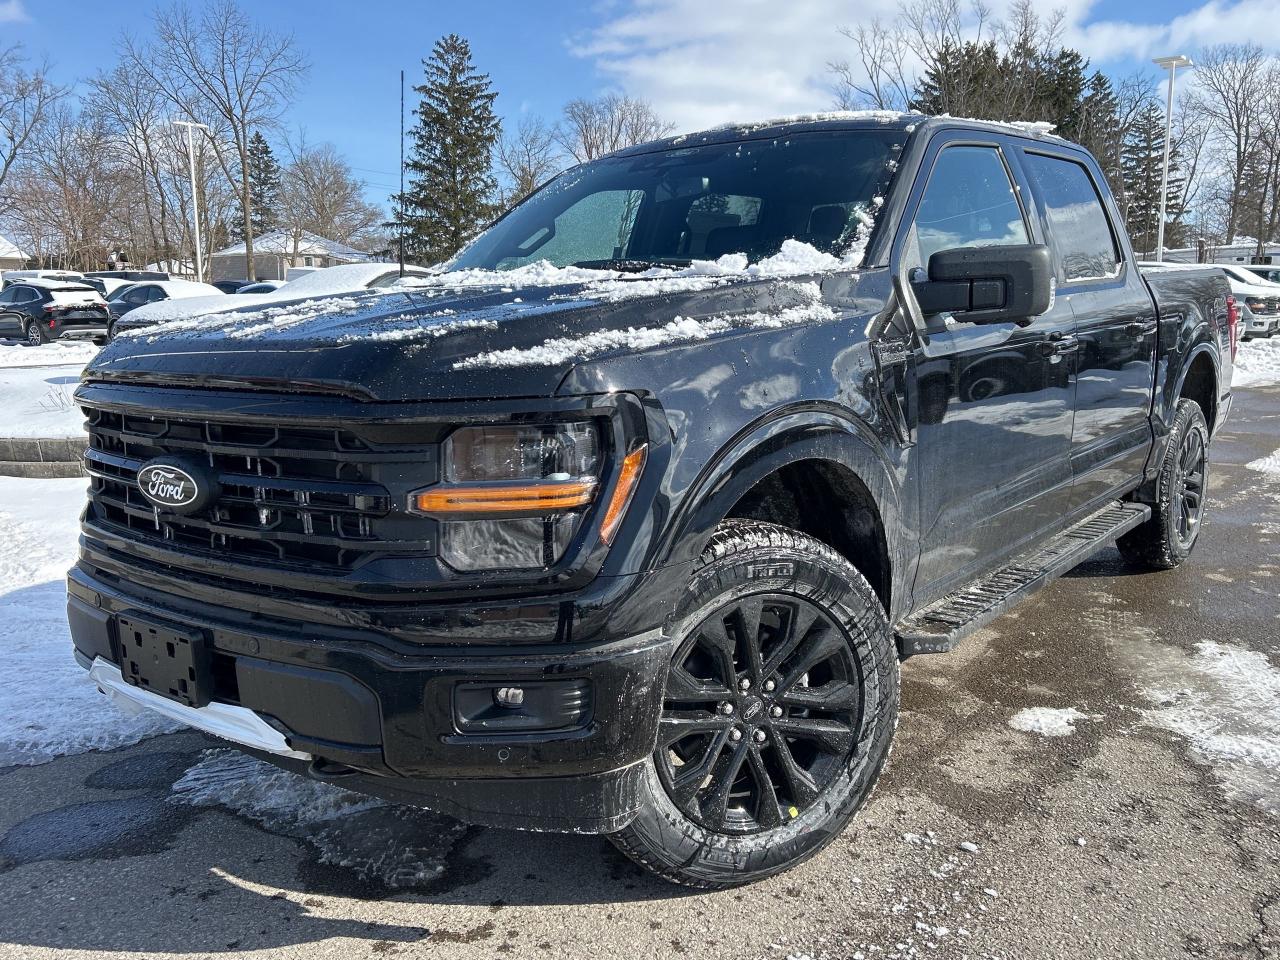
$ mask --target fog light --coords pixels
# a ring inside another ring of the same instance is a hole
[[[519,686],[508,683],[460,683],[454,689],[453,701],[454,723],[460,733],[473,734],[570,730],[584,726],[590,719],[592,711],[590,681],[583,679],[521,682]]]

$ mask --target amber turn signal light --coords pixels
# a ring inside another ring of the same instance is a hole
[[[594,498],[597,482],[594,478],[577,480],[525,483],[445,484],[412,494],[412,507],[418,512],[433,516],[460,519],[467,517],[506,517],[535,516],[572,510],[587,506]]]
[[[622,463],[617,484],[608,505],[601,523],[600,534],[602,540],[606,545],[610,544],[616,534],[641,474],[647,454],[647,445],[642,445],[626,455]]]

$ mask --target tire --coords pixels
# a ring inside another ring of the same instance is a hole
[[[50,342],[50,337],[42,324],[35,320],[31,320],[27,325],[25,333],[26,341],[29,346],[38,346]]]
[[[1117,540],[1117,546],[1125,558],[1136,565],[1154,570],[1172,569],[1185,560],[1193,550],[1202,528],[1207,496],[1209,431],[1201,408],[1194,400],[1180,399],[1169,440],[1157,478],[1157,497],[1150,520]]]
[[[870,795],[889,754],[899,713],[900,681],[896,646],[882,605],[866,579],[832,548],[790,529],[757,521],[731,520],[717,526],[689,582],[677,615],[676,646],[667,680],[656,751],[646,762],[641,809],[633,822],[609,838],[629,858],[668,881],[705,889],[722,889],[755,881],[789,869],[812,856],[836,837]]]

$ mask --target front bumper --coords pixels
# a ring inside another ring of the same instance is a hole
[[[78,661],[93,669],[93,680],[112,695],[214,733],[287,768],[371,794],[430,807],[471,822],[517,828],[596,832],[619,830],[634,815],[643,763],[653,750],[671,642],[663,631],[672,584],[688,574],[676,568],[650,576],[600,577],[583,590],[566,596],[492,605],[422,606],[420,620],[458,622],[460,640],[447,646],[375,627],[381,619],[369,610],[350,614],[350,628],[243,609],[233,599],[214,605],[197,590],[165,593],[82,560],[68,576],[68,616]],[[214,702],[204,708],[190,708],[122,683],[117,617],[126,613],[199,632],[211,650]],[[458,685],[488,683],[516,686],[549,681],[577,681],[589,689],[589,709],[573,728],[531,732],[462,732],[458,720]],[[416,618],[402,606],[380,621],[399,624]],[[614,635],[610,621],[633,628]],[[649,627],[636,633],[640,609]],[[602,608],[617,615],[600,619]]]

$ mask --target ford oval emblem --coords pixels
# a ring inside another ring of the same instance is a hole
[[[137,473],[137,485],[143,496],[155,506],[170,512],[189,513],[199,509],[208,504],[216,495],[216,483],[205,476],[199,468],[170,459],[158,458],[143,465]]]

